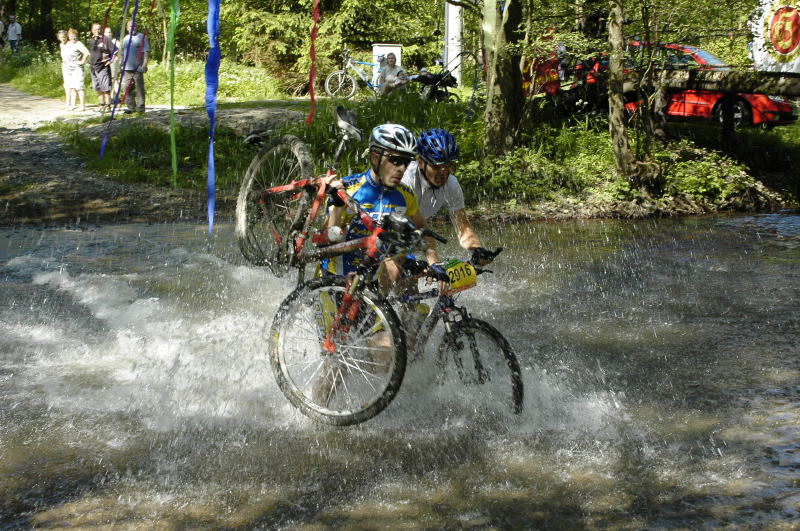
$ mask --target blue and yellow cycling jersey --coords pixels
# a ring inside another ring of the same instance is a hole
[[[418,202],[411,189],[402,183],[393,188],[385,187],[374,179],[369,171],[344,177],[342,182],[347,192],[371,217],[377,221],[384,215],[394,213],[407,217],[413,216],[418,213]],[[321,265],[322,269],[331,273],[342,275],[355,271],[364,255],[363,249],[359,251],[323,260]],[[345,212],[345,221],[347,228],[345,234],[345,240],[351,240],[367,236],[369,232],[362,222],[359,216],[350,212]]]

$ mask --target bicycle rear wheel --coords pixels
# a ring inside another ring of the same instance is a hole
[[[482,404],[489,408],[498,404],[516,413],[521,413],[524,393],[519,362],[510,345],[500,332],[491,325],[479,319],[468,318],[462,321],[451,324],[451,331],[445,334],[440,345],[437,358],[444,367],[445,372],[455,372],[462,383],[466,385],[471,399],[477,396]]]
[[[298,179],[311,178],[313,169],[310,152],[307,147],[298,137],[285,135],[271,141],[254,157],[245,174],[237,200],[235,233],[241,252],[248,261],[255,265],[265,265],[279,277],[287,271],[291,254],[291,232],[302,224],[309,202],[309,195],[302,189],[276,193],[266,193],[265,189],[285,184]]]
[[[395,313],[383,298],[366,289],[358,294],[359,310],[356,318],[334,335],[335,347],[333,352],[324,351],[323,344],[341,303],[345,288],[344,278],[328,277],[313,280],[299,287],[283,301],[272,324],[270,350],[271,364],[278,386],[291,403],[305,415],[317,421],[335,425],[351,425],[366,421],[380,412],[392,401],[402,382],[405,370],[406,358],[405,340]]]
[[[349,99],[355,94],[357,86],[355,78],[343,70],[331,72],[324,82],[324,88],[327,94],[332,98]]]

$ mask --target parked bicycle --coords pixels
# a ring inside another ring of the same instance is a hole
[[[448,291],[441,294],[431,292],[389,300],[377,289],[385,258],[398,256],[420,247],[425,237],[447,241],[430,230],[416,230],[408,220],[395,214],[375,220],[341,189],[335,191],[349,210],[357,214],[370,233],[367,237],[337,243],[319,223],[331,180],[335,178],[337,165],[350,140],[361,138],[352,113],[338,106],[337,123],[343,134],[333,162],[325,175],[312,178],[309,151],[299,138],[284,135],[264,147],[252,162],[243,181],[236,207],[236,235],[244,255],[252,263],[269,267],[276,275],[284,275],[292,266],[298,270],[297,288],[281,302],[270,331],[270,361],[279,388],[295,407],[314,420],[336,425],[350,425],[368,420],[384,409],[397,394],[405,373],[407,356],[406,331],[393,306],[437,296],[436,304],[417,333],[415,345],[425,345],[438,321],[443,321],[445,331],[436,355],[443,377],[454,369],[463,383],[476,387],[517,414],[522,408],[523,386],[516,356],[505,338],[489,324],[473,318],[465,309],[455,306],[454,292],[473,287],[480,271],[467,262],[453,261],[443,265],[450,281]],[[356,272],[346,277],[332,275],[305,281],[305,265],[325,258],[351,252],[363,248],[365,256]],[[422,355],[423,347],[413,350],[415,359]]]
[[[352,59],[350,50],[345,49],[343,55],[342,68],[329,74],[325,80],[324,84],[324,88],[327,94],[333,98],[348,99],[354,95],[358,86],[357,79],[348,71],[351,71],[371,90],[376,94],[380,85],[378,84],[373,84],[368,73],[361,69],[358,65],[375,68],[383,66],[382,64],[384,55],[378,56],[378,63],[359,61]]]

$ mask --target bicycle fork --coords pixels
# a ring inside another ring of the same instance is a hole
[[[323,350],[330,354],[334,354],[336,349],[336,340],[345,336],[350,331],[350,327],[356,322],[360,310],[361,300],[354,296],[361,281],[361,277],[357,275],[348,275],[343,296],[342,301],[328,330],[323,345]]]
[[[473,330],[468,326],[462,326],[462,323],[468,322],[470,318],[466,308],[451,307],[443,310],[445,333],[443,341],[450,345],[455,366],[460,380],[465,384],[484,384],[490,379],[489,375],[482,362],[478,344]],[[462,354],[466,350],[474,366],[474,376],[470,376],[465,369]],[[443,370],[446,365],[447,359],[439,359]],[[441,358],[446,358],[446,351]]]

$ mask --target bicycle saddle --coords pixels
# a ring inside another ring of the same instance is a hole
[[[362,141],[362,135],[360,130],[356,126],[357,117],[354,112],[342,106],[337,106],[335,110],[337,125],[344,133],[358,141]]]

